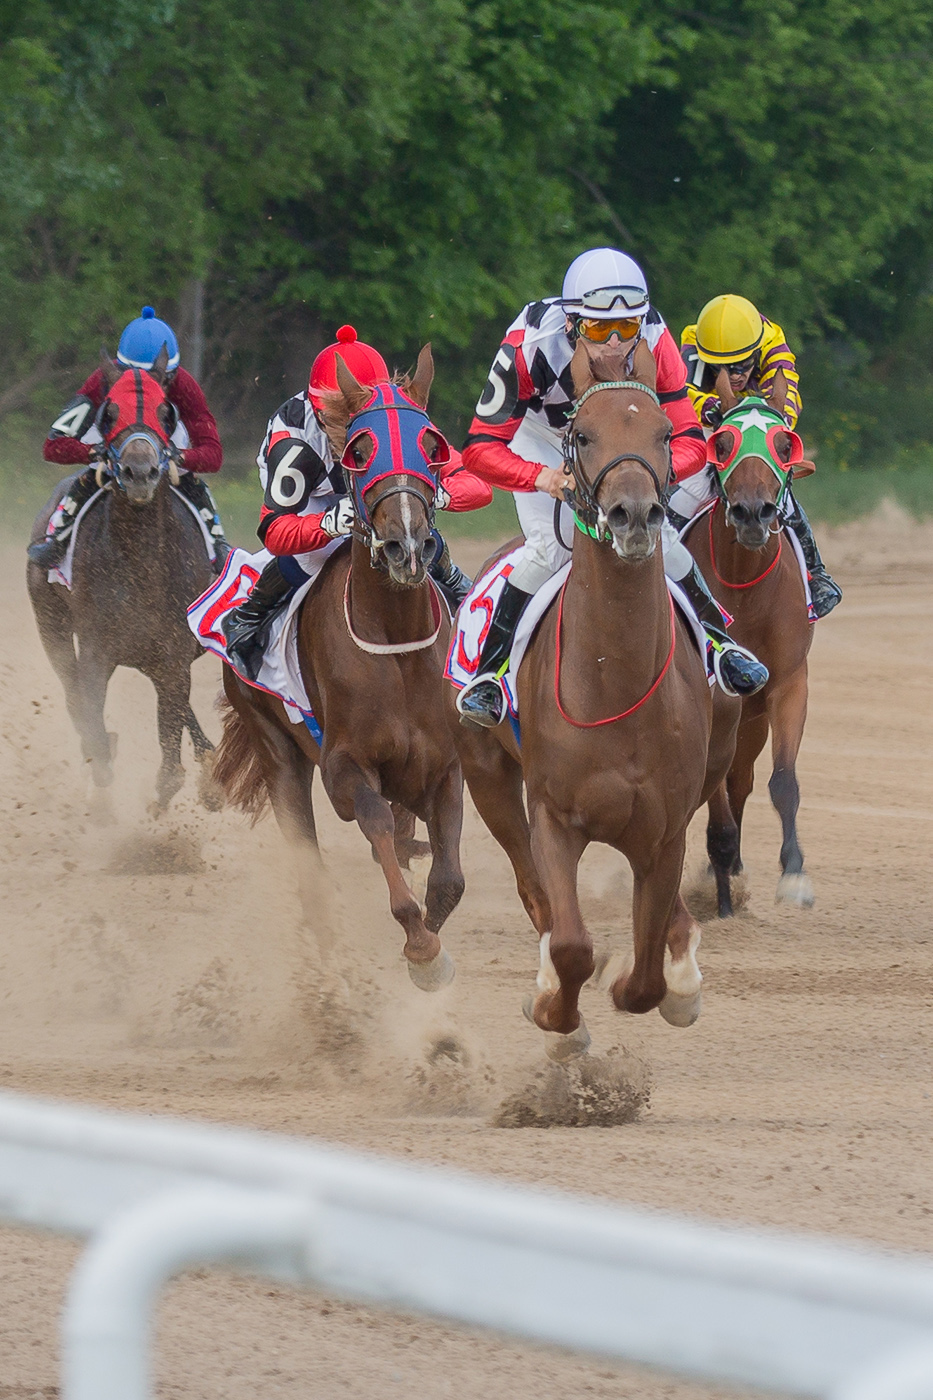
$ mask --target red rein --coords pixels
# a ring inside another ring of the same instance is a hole
[[[591,722],[577,721],[567,714],[562,705],[559,690],[561,650],[562,610],[566,581],[559,596],[555,646],[554,692],[556,705],[562,718],[572,726],[579,729],[589,729],[611,724],[630,716],[640,709],[656,691],[670,668],[674,656],[676,640],[674,605],[672,597],[668,594],[670,611],[671,642],[669,651],[661,672],[650,688],[637,703],[619,714]]]
[[[716,506],[709,514],[709,543],[711,566],[717,581],[725,587],[735,590],[747,589],[755,586],[771,574],[779,562],[781,557],[783,542],[783,531],[778,536],[779,542],[777,554],[765,571],[756,578],[748,582],[742,583],[733,583],[726,580],[720,575],[717,569],[714,555],[713,536],[713,516],[719,507],[718,501]]]

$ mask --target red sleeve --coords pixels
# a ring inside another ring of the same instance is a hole
[[[673,429],[671,448],[674,479],[679,481],[694,475],[702,469],[706,462],[706,441],[694,407],[688,395],[686,385],[686,367],[679,351],[669,331],[665,328],[654,352],[657,368],[657,391],[660,402],[671,422]]]
[[[281,556],[300,554],[321,548],[332,540],[319,526],[324,514],[299,516],[292,514],[276,514],[263,505],[261,509],[260,528],[268,517],[270,522],[261,537],[264,545],[272,554]]]
[[[440,474],[442,484],[449,494],[451,499],[448,509],[453,512],[462,512],[480,509],[490,504],[492,500],[492,488],[465,467],[460,453],[451,448],[450,462],[442,470]]]
[[[527,462],[511,451],[504,442],[479,438],[471,436],[464,449],[463,458],[465,467],[490,485],[511,492],[521,491],[528,492],[535,490],[535,482],[541,469],[541,464]]]
[[[202,473],[213,473],[220,470],[224,458],[215,419],[209,409],[203,391],[197,382],[183,367],[179,367],[169,388],[167,397],[176,407],[188,433],[190,445],[184,452],[184,465],[190,471]]]
[[[522,346],[524,331],[520,329],[507,334],[495,358],[466,440],[463,457],[465,467],[490,485],[509,491],[533,491],[542,464],[528,463],[511,451],[508,447],[538,391],[527,366]]]
[[[90,461],[90,445],[82,442],[76,438],[62,436],[54,438],[47,438],[43,447],[43,456],[46,461],[62,465],[87,465]],[[106,395],[106,385],[102,369],[98,367],[88,378],[76,393],[89,399],[99,408]]]

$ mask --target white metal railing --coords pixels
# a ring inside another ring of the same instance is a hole
[[[62,1400],[148,1400],[148,1326],[154,1299],[166,1280],[188,1267],[219,1263],[371,1303],[395,1305],[521,1337],[650,1364],[689,1377],[842,1400],[933,1400],[933,1265],[853,1247],[706,1225],[661,1214],[617,1208],[472,1179],[267,1135],[50,1104],[0,1093],[0,1219],[92,1237],[73,1279],[64,1321]]]

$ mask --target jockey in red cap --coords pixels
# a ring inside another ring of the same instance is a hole
[[[351,534],[354,515],[340,463],[335,459],[322,422],[326,395],[339,392],[336,370],[337,354],[361,385],[374,385],[391,379],[386,362],[374,348],[358,340],[353,326],[341,326],[335,342],[323,349],[312,364],[307,391],[299,392],[282,405],[270,421],[257,460],[264,497],[257,534],[266,548],[275,556],[264,569],[246,601],[228,615],[223,625],[229,656],[243,676],[255,677],[261,662],[268,624],[307,578],[315,576],[335,539]],[[493,497],[490,488],[463,468],[459,453],[452,451],[450,463],[444,467],[436,502],[437,509],[472,510],[487,505]],[[439,548],[429,571],[455,610],[472,585],[456,566],[442,537],[436,532]]]

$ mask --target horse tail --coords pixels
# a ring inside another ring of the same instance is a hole
[[[267,807],[269,796],[261,765],[248,725],[227,697],[222,694],[217,705],[222,718],[223,728],[222,738],[213,755],[212,776],[221,786],[229,803],[249,815],[254,825]]]

